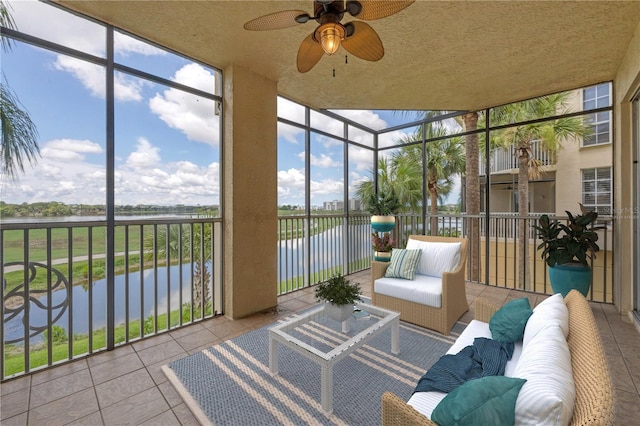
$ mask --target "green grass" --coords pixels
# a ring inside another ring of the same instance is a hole
[[[23,346],[19,345],[5,345],[5,377],[24,372],[24,366],[25,358]],[[166,313],[158,316],[158,332],[160,332],[179,325],[181,315],[183,323],[191,322],[191,314],[189,304],[184,304],[181,310],[172,310],[169,317]],[[49,351],[46,349],[46,342],[32,346],[29,355],[29,368],[34,369],[48,364]],[[53,363],[69,359],[69,344],[67,335],[52,343],[52,357]],[[72,357],[78,357],[89,353],[89,334],[73,335],[72,344]],[[92,353],[106,348],[106,328],[102,328],[93,332],[91,345]],[[140,330],[141,324],[140,320],[129,321],[129,341],[141,337]],[[126,341],[126,324],[121,324],[114,329],[114,337],[116,345]],[[145,336],[157,334],[153,332],[153,317],[148,317],[143,322],[143,329]],[[213,313],[210,303],[205,310],[205,315],[209,316]],[[200,315],[195,311],[195,319],[201,319]]]

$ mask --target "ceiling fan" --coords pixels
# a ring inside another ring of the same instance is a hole
[[[314,20],[320,25],[308,36],[303,40],[298,51],[297,60],[297,67],[299,72],[304,73],[312,69],[324,54],[331,55],[335,53],[341,45],[349,52],[355,56],[368,61],[379,61],[384,55],[384,50],[382,42],[374,29],[365,22],[353,21],[344,24],[340,23],[345,13],[361,20],[374,20],[383,18],[399,12],[412,4],[415,0],[398,1],[392,0],[313,0],[314,15],[312,16],[302,10],[286,10],[265,15],[254,19],[244,24],[245,30],[259,31],[288,28]]]

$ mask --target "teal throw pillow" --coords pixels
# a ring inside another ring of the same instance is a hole
[[[410,280],[414,280],[417,266],[421,254],[421,250],[393,249],[391,255],[390,264],[386,270],[385,277],[394,278],[401,278]]]
[[[432,413],[431,420],[442,426],[464,426],[491,425],[495,426],[504,425],[513,425],[515,420],[515,407],[517,398],[521,388],[527,379],[514,378],[503,376],[488,376],[482,378],[471,380],[458,387],[441,400]]]
[[[518,298],[507,303],[494,314],[490,319],[489,326],[493,339],[505,343],[518,341],[523,336],[526,324],[533,312],[530,306],[529,298]]]

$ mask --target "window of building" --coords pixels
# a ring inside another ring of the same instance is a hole
[[[610,215],[612,210],[612,169],[609,167],[602,168],[582,169],[582,204],[589,210],[596,210],[601,215]]]
[[[593,130],[591,134],[583,139],[583,146],[589,146],[603,144],[611,142],[610,125],[611,120],[610,111],[593,113],[586,116],[586,120]],[[583,107],[585,111],[606,107],[610,106],[610,84],[607,83],[590,87],[583,90]]]

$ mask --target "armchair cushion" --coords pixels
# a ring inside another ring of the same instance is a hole
[[[417,249],[422,251],[417,267],[417,273],[419,274],[437,277],[441,277],[444,272],[452,272],[460,260],[460,254],[461,242],[456,242],[452,243],[420,241],[415,239],[409,238],[406,247],[408,249]]]
[[[398,278],[412,280],[415,278],[416,268],[418,262],[421,255],[421,250],[393,249],[391,255],[390,264],[385,273],[385,277],[390,278]]]

